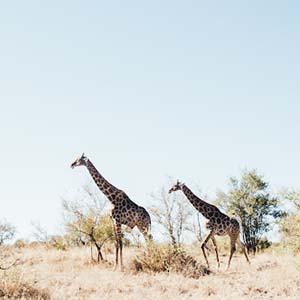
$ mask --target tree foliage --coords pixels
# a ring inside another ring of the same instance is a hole
[[[67,236],[83,244],[90,244],[96,247],[98,255],[97,258],[98,261],[103,260],[103,256],[101,251],[104,244],[113,237],[113,230],[110,216],[104,211],[105,201],[98,198],[90,188],[85,187],[81,201],[75,200],[71,201],[63,200],[62,204],[63,206]]]
[[[248,250],[255,252],[258,244],[263,235],[271,229],[274,221],[282,217],[283,213],[278,206],[279,202],[278,198],[271,195],[269,191],[268,184],[261,175],[258,174],[256,170],[246,171],[243,171],[240,179],[233,177],[230,178],[229,183],[229,190],[227,193],[223,192],[219,192],[217,196],[217,203],[223,207],[226,211],[239,219],[242,227],[242,235]]]

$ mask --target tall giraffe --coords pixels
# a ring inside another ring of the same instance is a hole
[[[149,232],[151,224],[150,214],[143,207],[139,206],[132,201],[130,199],[125,192],[117,188],[106,180],[98,171],[89,159],[83,154],[71,164],[71,168],[82,166],[86,166],[94,181],[98,187],[108,199],[111,202],[112,206],[111,214],[115,236],[116,244],[115,269],[119,264],[119,252],[120,254],[120,266],[123,271],[123,260],[122,251],[123,245],[122,240],[121,225],[123,224],[132,229],[137,225],[138,228],[144,236],[146,243],[151,237]]]
[[[182,191],[191,203],[204,217],[208,219],[206,226],[206,228],[210,230],[209,234],[206,237],[201,246],[202,251],[208,267],[209,265],[205,250],[206,245],[210,238],[213,243],[216,255],[217,262],[219,268],[220,265],[217,246],[216,242],[215,235],[223,236],[229,234],[231,249],[227,268],[229,268],[232,256],[236,249],[236,242],[241,247],[244,254],[248,263],[250,263],[245,247],[241,241],[239,236],[240,230],[239,224],[237,220],[228,216],[223,213],[214,205],[208,203],[204,201],[198,197],[184,184],[177,181],[177,183],[173,185],[169,191],[171,193],[180,190]]]

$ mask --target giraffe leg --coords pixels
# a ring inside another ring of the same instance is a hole
[[[124,270],[123,261],[123,256],[122,252],[123,246],[122,238],[121,236],[119,241],[120,253],[120,269],[123,273]]]
[[[209,269],[209,265],[208,260],[206,255],[205,250],[206,245],[209,240],[214,234],[213,229],[207,236],[204,241],[201,245],[201,248],[205,259],[208,267]]]
[[[237,242],[238,244],[241,248],[248,263],[250,264],[250,262],[249,258],[247,254],[247,251],[245,246],[241,241],[240,239],[237,239]]]
[[[115,228],[116,236],[116,266],[118,263],[118,254],[120,254],[120,270],[123,271],[123,261],[122,250],[123,246],[122,239],[121,224],[120,222],[116,222]]]
[[[116,249],[115,254],[115,262],[114,271],[118,269],[117,268],[119,264],[118,260],[119,256],[119,245],[118,241],[115,241],[115,251]]]
[[[113,222],[113,226],[115,238],[115,263],[114,270],[116,270],[118,265],[119,248],[119,245],[117,235],[116,226],[115,222]]]
[[[236,236],[230,236],[230,247],[231,245],[230,255],[229,257],[227,269],[229,269],[231,260],[233,255],[236,250],[236,246],[237,238]]]
[[[122,243],[122,239],[121,224],[120,222],[116,220],[111,216],[111,218],[113,225],[115,240],[115,247],[116,251],[115,256],[115,263],[114,270],[116,270],[119,264],[119,252],[120,254],[120,267],[122,272],[123,270],[123,265],[122,248],[123,244]]]
[[[219,258],[217,245],[216,240],[214,236],[212,236],[211,239],[213,243],[216,255],[217,262],[218,264],[218,268],[220,268],[220,263]]]

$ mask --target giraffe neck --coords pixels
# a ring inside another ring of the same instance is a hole
[[[90,160],[88,160],[86,166],[88,170],[94,181],[98,187],[109,200],[114,204],[116,204],[116,197],[121,191],[110,183],[100,174],[96,168],[92,163]]]
[[[183,193],[184,193],[193,206],[205,217],[209,219],[210,217],[209,213],[215,210],[217,210],[219,209],[215,206],[204,201],[198,197],[185,185],[183,185],[182,188]]]

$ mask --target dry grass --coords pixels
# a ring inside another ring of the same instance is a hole
[[[199,263],[194,257],[189,254],[182,248],[175,248],[171,246],[167,245],[161,245],[149,244],[148,248],[142,253],[136,256],[132,259],[131,266],[132,269],[137,272],[147,272],[151,274],[160,273],[162,272],[183,274],[183,276],[197,279],[201,276],[208,275],[211,273],[207,268]]]
[[[21,271],[19,267],[15,267],[8,270],[2,271],[0,273],[0,299],[12,299],[35,300],[50,300],[50,295],[46,289],[42,289],[35,286],[35,282],[27,279],[26,274]]]
[[[34,288],[40,291],[48,290],[52,299],[58,300],[69,299],[100,300],[111,299],[170,299],[174,300],[181,299],[260,299],[299,299],[300,291],[300,267],[299,258],[281,254],[265,253],[252,258],[252,263],[249,267],[242,255],[238,254],[233,257],[231,270],[225,271],[228,256],[221,256],[221,270],[214,269],[211,275],[203,276],[198,279],[188,278],[176,273],[154,273],[150,274],[143,272],[134,273],[130,268],[132,259],[143,254],[144,249],[125,249],[124,254],[125,272],[113,271],[110,263],[100,264],[90,263],[89,249],[74,249],[66,251],[48,250],[41,248],[25,249],[15,249],[26,263],[18,267],[22,278],[27,282],[35,282]],[[203,259],[199,251],[196,258],[203,263]],[[107,254],[108,261],[113,261],[113,254]],[[209,258],[212,265],[215,259],[212,253]],[[32,297],[22,299],[40,299]]]

